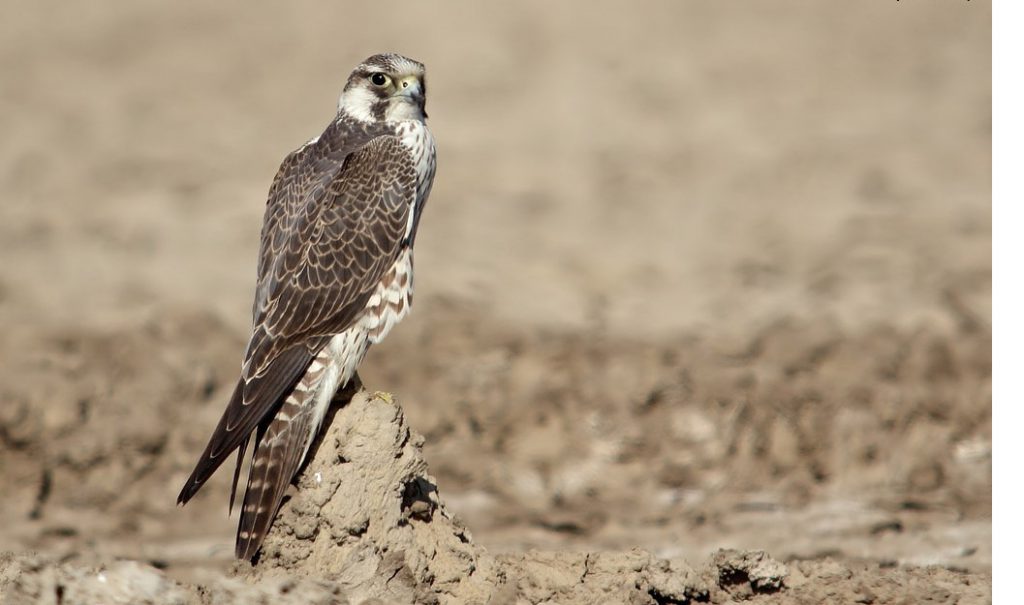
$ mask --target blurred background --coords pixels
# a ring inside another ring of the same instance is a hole
[[[212,557],[228,567],[235,528],[225,509],[230,472],[224,471],[185,509],[175,509],[174,498],[228,399],[248,334],[258,236],[267,189],[283,156],[323,130],[351,67],[376,52],[398,51],[427,64],[430,124],[439,145],[438,174],[417,242],[416,310],[365,361],[361,374],[369,389],[395,392],[425,443],[443,497],[488,549],[645,547],[662,556],[703,556],[717,547],[765,548],[778,558],[831,556],[888,563],[933,564],[986,573],[991,566],[991,8],[988,2],[764,3],[655,2],[519,3],[490,7],[468,1],[439,3],[193,2],[3,3],[0,37],[0,430],[0,550],[37,550],[83,561],[97,555],[145,559],[183,576]]]

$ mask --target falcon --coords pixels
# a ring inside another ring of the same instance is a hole
[[[183,506],[236,449],[238,453],[229,502],[232,507],[243,459],[251,439],[255,443],[240,515],[234,554],[241,559],[254,558],[274,519],[286,491],[309,452],[336,392],[348,384],[370,345],[381,341],[410,310],[413,292],[413,247],[419,222],[433,182],[436,155],[433,138],[425,122],[425,72],[423,64],[397,54],[377,54],[354,68],[341,94],[336,115],[323,132],[285,158],[270,188],[260,240],[252,333],[245,351],[240,378],[227,406],[195,468],[177,498]]]

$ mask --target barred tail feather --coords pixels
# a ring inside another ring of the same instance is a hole
[[[243,559],[253,559],[268,532],[287,489],[296,473],[310,441],[312,416],[309,406],[305,406],[292,395],[284,404],[268,427],[264,439],[257,443],[242,505],[236,542],[236,557]]]
[[[325,388],[333,389],[336,385],[325,384],[322,380],[328,361],[324,353],[310,365],[306,374],[299,382],[269,423],[264,434],[258,435],[240,515],[236,544],[236,558],[250,560],[256,555],[272,524],[289,485],[295,476],[309,449],[323,416],[320,399],[329,404],[331,392],[325,398],[321,392]]]

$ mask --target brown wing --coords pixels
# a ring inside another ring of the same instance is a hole
[[[400,250],[417,181],[411,158],[396,138],[358,125],[354,133],[333,123],[319,140],[287,157],[271,191],[262,238],[254,312],[254,330],[248,346],[241,379],[198,464],[179,495],[179,504],[187,501],[237,447],[281,404],[329,337],[349,327]]]
[[[374,138],[393,134],[393,130],[382,124],[368,124],[345,119],[331,121],[321,136],[288,155],[282,163],[273,181],[268,197],[261,236],[257,272],[257,287],[253,311],[254,327],[258,325],[257,318],[259,309],[266,301],[268,270],[274,260],[284,252],[290,240],[294,239],[293,226],[312,211],[317,213],[319,201],[323,199],[332,183],[337,180],[347,158]]]
[[[416,196],[416,173],[410,156],[398,138],[383,135],[372,140],[359,151],[349,156],[338,176],[326,189],[324,197],[329,203],[309,202],[309,211],[300,215],[291,227],[293,235],[285,240],[283,250],[266,266],[266,276],[256,297],[264,302],[256,311],[254,335],[249,344],[247,366],[265,368],[267,361],[295,344],[322,343],[322,338],[338,333],[349,327],[364,308],[368,299],[401,250],[411,206]]]

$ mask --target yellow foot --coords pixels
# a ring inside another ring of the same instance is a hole
[[[393,404],[394,403],[392,394],[387,392],[379,391],[375,391],[373,394],[373,398],[381,399],[382,400],[389,404]]]

